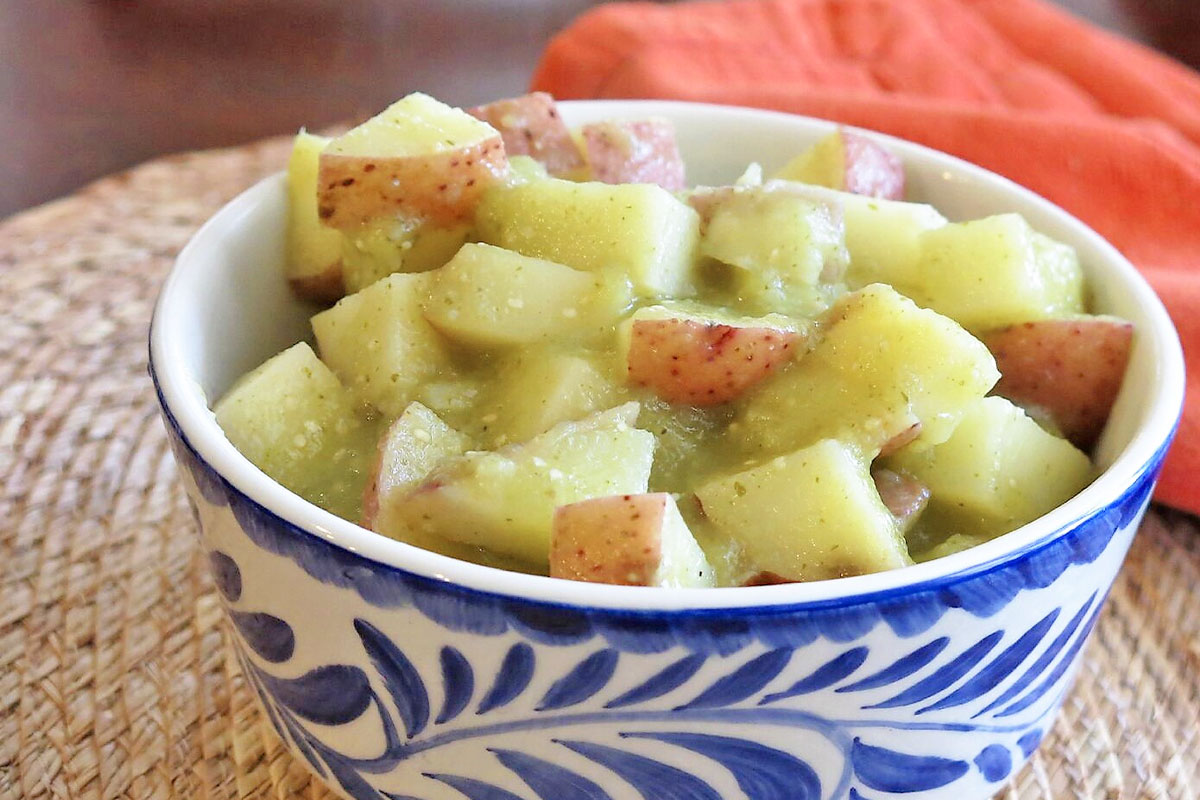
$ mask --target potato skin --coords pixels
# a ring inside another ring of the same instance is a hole
[[[622,585],[651,585],[662,558],[662,529],[668,504],[673,502],[667,493],[655,493],[594,498],[556,508],[550,556],[550,575],[557,578]]]
[[[903,164],[897,155],[869,139],[844,130],[840,132],[844,166],[843,187],[835,187],[856,194],[891,200],[903,200],[905,195],[905,173]]]
[[[324,225],[345,230],[356,229],[373,219],[399,217],[448,226],[469,221],[483,192],[507,174],[507,159],[501,138],[498,134],[469,145],[448,151],[401,157],[356,156],[321,153],[318,180],[318,214]]]
[[[1110,316],[1030,321],[993,331],[983,336],[983,340],[994,356],[1001,375],[994,392],[1020,405],[1032,406],[1048,413],[1066,438],[1082,450],[1089,450],[1099,438],[1122,384],[1132,342],[1133,324]]]
[[[895,518],[899,528],[903,533],[909,530],[925,508],[930,498],[930,490],[924,484],[910,477],[885,468],[875,468],[870,472],[881,500]]]
[[[804,337],[797,332],[767,327],[739,327],[723,323],[684,318],[636,319],[632,323],[627,363],[629,380],[635,384],[649,387],[660,397],[668,402],[702,406],[718,405],[734,399],[792,359]]]
[[[345,293],[341,261],[337,260],[320,273],[293,276],[289,276],[289,285],[298,296],[324,304],[332,304],[341,298]]]
[[[583,156],[558,112],[553,98],[548,93],[536,92],[519,97],[500,100],[466,109],[467,113],[487,123],[500,132],[508,155],[527,155],[542,163],[550,174],[559,177],[571,176],[585,166]]]
[[[630,183],[654,183],[670,191],[680,191],[686,187],[685,166],[678,149],[673,126],[666,120],[653,118],[644,120],[595,123],[583,126],[581,133],[587,149],[587,157],[593,180],[611,184]]]

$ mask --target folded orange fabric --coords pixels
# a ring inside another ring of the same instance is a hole
[[[561,98],[668,98],[763,107],[822,117],[893,134],[957,155],[1022,183],[1089,223],[1137,264],[1163,298],[1180,332],[1189,373],[1187,406],[1156,495],[1162,501],[1200,514],[1200,484],[1191,478],[1200,468],[1200,219],[1200,75],[1157,53],[1091,26],[1039,0],[742,0],[680,4],[618,3],[589,11],[551,42],[534,77],[532,86]]]

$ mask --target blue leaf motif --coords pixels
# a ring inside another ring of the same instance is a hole
[[[535,655],[531,646],[522,642],[512,646],[506,654],[493,684],[478,706],[476,714],[481,715],[507,704],[523,692],[533,677],[535,664]]]
[[[907,793],[931,790],[945,786],[963,777],[969,770],[969,764],[964,761],[931,756],[920,756],[901,753],[888,749],[866,745],[855,737],[851,751],[851,760],[856,776],[871,788],[891,793]]]
[[[1013,673],[1032,651],[1045,637],[1060,613],[1061,609],[1055,609],[1030,628],[1015,642],[1003,651],[985,667],[953,693],[930,705],[920,709],[915,713],[920,714],[942,709],[959,706],[976,699],[995,687],[1005,678]]]
[[[1059,652],[1066,646],[1074,632],[1082,622],[1096,595],[1094,593],[1067,624],[1056,639],[1051,643],[1032,666],[1028,669],[1005,691],[972,717],[974,719],[1008,702],[1026,688],[1047,669]]]
[[[425,616],[450,630],[490,636],[504,633],[508,628],[504,607],[497,604],[480,602],[471,592],[454,586],[443,585],[412,593],[413,603]]]
[[[712,759],[730,771],[746,796],[755,800],[821,800],[821,785],[818,775],[808,764],[786,752],[750,741],[724,736],[690,733],[625,733],[623,737],[646,738],[676,745]]]
[[[314,742],[324,760],[342,788],[347,794],[356,800],[379,800],[380,795],[343,756],[318,743]]]
[[[746,619],[734,616],[728,617],[695,617],[685,616],[682,621],[673,626],[675,635],[680,643],[693,652],[700,652],[727,656],[739,651],[752,641],[751,623]]]
[[[1018,740],[1017,745],[1020,749],[1024,757],[1028,758],[1035,752],[1040,743],[1042,737],[1042,733],[1040,729],[1034,729],[1021,736]]]
[[[666,764],[639,755],[603,745],[588,742],[555,740],[556,742],[589,759],[613,771],[636,789],[645,800],[721,800],[720,795],[710,786],[693,775]]]
[[[572,669],[569,673],[552,684],[537,707],[538,711],[552,710],[571,706],[587,700],[607,685],[615,670],[620,656],[617,650],[609,648],[595,652],[584,659]]]
[[[279,663],[289,660],[294,653],[295,641],[294,633],[288,623],[281,619],[267,613],[230,610],[229,617],[249,647],[264,660],[273,663]]]
[[[316,773],[323,778],[327,776],[326,770],[308,742],[304,732],[300,728],[300,726],[289,717],[283,717],[282,719],[294,743],[305,759]]]
[[[454,647],[444,646],[439,654],[442,672],[444,701],[442,708],[436,719],[436,724],[442,724],[456,718],[465,708],[469,702],[474,691],[474,677],[472,668],[464,656]]]
[[[491,749],[503,765],[515,773],[543,800],[611,800],[610,795],[594,782],[583,776],[552,763],[517,751]]]
[[[363,644],[364,649],[381,677],[399,713],[407,734],[411,738],[421,732],[427,724],[429,715],[429,699],[423,680],[411,662],[385,634],[365,620],[357,617],[352,623]]]
[[[471,800],[523,800],[519,796],[497,786],[474,779],[447,774],[425,773],[426,777],[442,782],[456,790]]]
[[[235,602],[240,598],[242,591],[242,579],[238,565],[234,559],[222,551],[210,551],[209,556],[210,569],[219,592],[230,602]]]
[[[685,657],[669,665],[639,685],[608,702],[604,708],[618,708],[636,704],[657,698],[678,688],[688,681],[700,669],[708,658],[702,654],[694,654]]]
[[[898,659],[890,665],[856,682],[837,688],[836,692],[841,693],[870,690],[894,683],[916,672],[931,662],[943,651],[950,641],[949,637],[940,637]]]
[[[532,606],[525,602],[513,602],[508,604],[508,614],[513,625],[519,631],[535,641],[555,645],[564,645],[582,642],[593,637],[592,625],[586,612],[562,607],[548,606]]]
[[[858,669],[865,661],[869,652],[868,647],[857,647],[846,651],[818,668],[808,676],[798,681],[787,690],[769,695],[760,701],[762,705],[821,690],[846,678]]]
[[[676,637],[671,625],[664,619],[656,619],[638,615],[625,615],[616,614],[598,617],[595,621],[596,628],[612,646],[624,652],[633,653],[656,653],[665,651],[676,645]]]
[[[346,724],[360,717],[371,704],[372,694],[367,677],[361,669],[347,665],[326,665],[314,669],[294,679],[279,678],[258,670],[258,674],[266,688],[276,701],[302,718],[319,724],[330,725]]]
[[[408,795],[403,795],[382,791],[381,792],[382,796],[388,800],[421,800],[423,799]]]
[[[947,688],[965,675],[991,651],[1003,636],[1003,631],[995,631],[977,642],[957,657],[908,689],[882,702],[863,707],[869,709],[899,707],[919,702]]]
[[[1075,641],[1067,651],[1063,654],[1055,668],[1042,682],[1039,686],[1011,705],[996,713],[997,718],[1011,716],[1027,708],[1045,695],[1063,676],[1073,663],[1076,656],[1086,640],[1099,616],[1102,606],[1098,605],[1087,623],[1080,631]]]
[[[696,708],[713,708],[727,706],[744,700],[758,692],[779,675],[790,659],[794,650],[790,648],[781,648],[765,652],[746,663],[729,674],[719,679],[692,701],[680,706],[676,710]]]

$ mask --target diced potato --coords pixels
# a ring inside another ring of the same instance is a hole
[[[343,517],[356,518],[373,448],[376,427],[359,413],[358,403],[306,343],[299,343],[275,356],[237,382],[215,406],[215,418],[233,445],[248,459],[275,480],[315,504]]]
[[[848,261],[841,208],[835,204],[822,202],[792,192],[752,187],[721,187],[696,191],[689,200],[699,212],[702,219],[701,254],[761,276],[773,276],[792,284],[814,285],[822,280],[831,281],[839,279]]]
[[[483,392],[483,375],[475,374],[452,374],[440,379],[427,380],[414,391],[414,398],[445,419],[453,419],[457,427],[464,428],[467,421],[475,416],[475,408]]]
[[[949,224],[922,234],[921,284],[912,291],[914,300],[954,319],[971,331],[980,331],[1032,320],[1083,312],[1083,275],[1073,251],[1035,233],[1019,214],[1002,214],[978,220]]]
[[[540,162],[528,156],[516,155],[509,155],[509,162],[510,171],[509,178],[510,182],[523,183],[546,179],[549,175],[547,168]]]
[[[920,308],[885,285],[872,285],[845,297],[835,309],[823,336],[803,358],[799,359],[752,394],[739,418],[728,432],[752,451],[780,454],[831,436],[855,443],[865,452],[876,453],[885,443],[920,423],[919,437],[907,447],[918,449],[946,441],[963,411],[987,392],[1000,376],[988,349],[953,321],[934,312]]]
[[[893,200],[903,199],[905,190],[905,174],[903,164],[897,156],[881,145],[866,137],[840,129],[821,139],[790,162],[778,173],[777,178],[819,185],[860,195]]]
[[[990,332],[982,338],[995,357],[1002,375],[995,392],[1021,405],[1031,406],[1046,412],[1064,436],[1079,447],[1089,449],[1097,440],[1106,423],[1123,381],[1132,343],[1133,325],[1127,321],[1111,317],[1082,317],[1029,322]]]
[[[634,402],[576,422],[565,422],[525,443],[492,452],[472,452],[446,463],[410,494],[403,504],[404,519],[413,530],[484,548],[543,568],[547,566],[554,508],[593,497],[646,492],[654,447],[653,434],[632,427],[639,407]]]
[[[739,540],[754,571],[767,570],[786,580],[816,580],[868,573],[909,565],[905,542],[891,513],[881,501],[862,456],[852,447],[827,438],[802,450],[770,460],[760,466],[712,480],[695,491],[708,518],[724,533]]]
[[[507,175],[507,163],[501,136],[495,129],[458,109],[452,108],[424,94],[414,93],[400,100],[376,116],[330,142],[320,155],[317,213],[327,226],[352,230],[374,220],[394,218],[428,220],[437,225],[450,226],[469,221],[483,192]]]
[[[774,179],[763,184],[761,191],[773,194],[792,195],[812,202],[840,208],[845,230],[845,246],[850,261],[844,273],[847,283],[855,289],[877,282],[887,283],[907,295],[920,284],[921,233],[946,225],[947,221],[933,206],[870,197],[799,182]]]
[[[425,319],[421,306],[429,284],[429,274],[393,274],[355,294],[345,297],[333,307],[314,316],[312,323],[322,358],[351,390],[390,418],[398,417],[413,397],[415,391],[424,381],[451,373],[452,367],[440,336]]]
[[[317,212],[317,179],[319,155],[330,139],[301,131],[295,138],[287,169],[288,205],[286,232],[286,273],[293,290],[301,296],[321,302],[334,302],[343,295],[341,259],[342,235],[322,225]]]
[[[399,272],[425,272],[444,266],[470,237],[471,229],[469,225],[457,225],[446,228],[429,225],[415,225],[392,221],[368,226],[361,230],[343,235],[341,255],[343,276],[347,293],[356,292],[389,275]]]
[[[914,560],[921,564],[926,562],[958,553],[977,546],[988,541],[993,537],[986,535],[976,535],[961,533],[955,533],[928,549],[914,554]]]
[[[388,428],[378,443],[376,464],[366,490],[363,503],[363,526],[390,535],[392,530],[403,527],[403,523],[394,518],[394,501],[404,496],[440,464],[452,457],[461,455],[471,447],[470,439],[447,425],[432,411],[418,402],[412,402]]]
[[[423,304],[427,319],[447,336],[472,346],[490,348],[527,344],[564,335],[581,324],[579,309],[588,311],[592,296],[602,288],[595,275],[539,258],[534,258],[487,244],[471,243],[463,246],[449,263],[432,273],[428,297]],[[576,310],[573,315],[563,314],[566,309]]]
[[[561,422],[579,419],[591,413],[614,405],[623,393],[592,361],[579,355],[543,350],[527,350],[513,356],[502,366],[494,388],[480,408],[482,412],[480,438],[484,441],[495,441],[499,444],[525,441]]]
[[[733,319],[717,314],[684,313],[662,306],[649,306],[638,310],[620,329],[628,380],[635,385],[648,387],[667,402],[699,406],[718,405],[732,400],[791,360],[803,346],[805,336],[792,321],[778,315],[762,318]]]
[[[580,270],[595,271],[617,269],[628,275],[638,293],[649,296],[683,296],[692,292],[699,221],[695,212],[662,188],[649,184],[613,186],[601,183],[575,183],[554,178],[519,185],[494,188],[485,195],[477,215],[477,228],[483,241],[533,257],[545,258]]]
[[[418,403],[412,403],[386,431],[379,441],[374,469],[363,499],[363,526],[394,539],[444,555],[499,568],[520,571],[531,571],[531,566],[510,558],[506,558],[477,547],[469,546],[437,536],[414,531],[406,524],[399,509],[408,493],[441,463],[465,452],[470,446],[470,440],[444,423],[435,413]]]
[[[553,98],[547,93],[537,92],[514,98],[501,100],[467,109],[468,113],[488,123],[501,134],[508,157],[529,156],[544,165],[549,174],[562,177],[575,177],[585,166],[584,158],[559,114]]]
[[[929,488],[934,504],[947,506],[983,518],[992,534],[1011,530],[1045,514],[1079,492],[1092,478],[1092,468],[1087,456],[1066,441],[1046,432],[1019,408],[1002,397],[987,397],[971,405],[948,440],[922,453],[906,448],[887,459],[888,468],[914,476]]]
[[[895,518],[900,532],[905,533],[912,527],[927,505],[930,497],[930,491],[926,486],[909,476],[900,474],[885,468],[873,468],[870,473],[881,500]]]
[[[677,146],[674,127],[670,121],[660,117],[642,120],[600,122],[582,126],[581,135],[586,147],[586,156],[592,179],[610,184],[633,183],[647,183],[656,184],[670,191],[680,191],[686,187],[685,166]]]
[[[550,554],[550,576],[565,579],[622,585],[654,586],[672,588],[712,587],[716,584],[714,571],[683,519],[670,495],[659,493],[594,498],[562,506],[555,511]]]

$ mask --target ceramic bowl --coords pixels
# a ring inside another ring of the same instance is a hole
[[[161,294],[151,333],[151,364],[170,436],[200,523],[201,541],[228,613],[244,673],[280,738],[329,785],[352,798],[508,800],[914,798],[986,798],[1029,757],[1053,722],[1089,633],[1145,509],[1181,408],[1183,371],[1178,339],[1160,303],[1129,263],[1092,231],[1050,203],[992,173],[912,144],[882,137],[907,163],[911,198],[931,202],[954,220],[1017,210],[1037,228],[1076,247],[1089,275],[1097,310],[1129,318],[1138,327],[1128,377],[1096,456],[1105,472],[1070,502],[1015,532],[953,557],[886,573],[806,584],[715,590],[680,590],[592,585],[510,573],[445,558],[377,535],[308,504],[261,473],[226,441],[208,408],[237,376],[308,333],[309,308],[291,296],[282,275],[285,184],[282,174],[267,179],[231,202],[201,229],[182,253]],[[727,183],[752,159],[771,169],[833,127],[827,122],[762,111],[664,102],[563,103],[568,122],[659,114],[674,120],[693,183]]]

